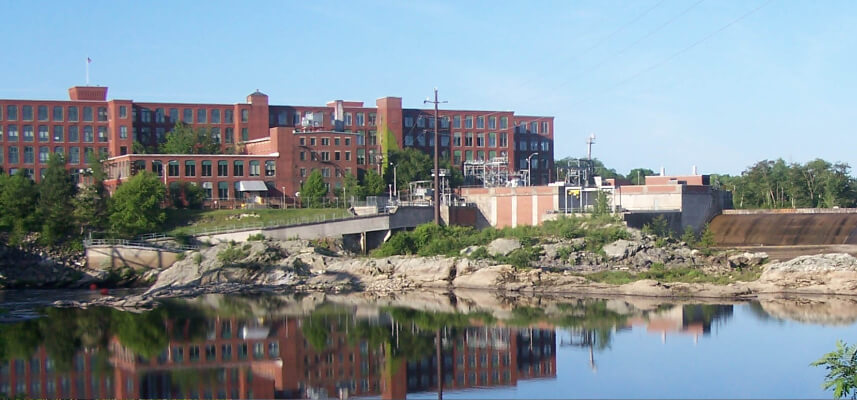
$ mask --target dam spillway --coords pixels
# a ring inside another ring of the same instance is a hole
[[[715,241],[718,246],[781,246],[857,244],[857,209],[835,209],[825,210],[813,209],[811,210],[773,210],[755,211],[729,210],[711,220],[709,226],[714,234]]]

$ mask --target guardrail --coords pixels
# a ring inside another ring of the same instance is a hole
[[[87,239],[83,241],[84,247],[99,246],[117,246],[136,247],[148,249],[159,249],[175,251],[197,250],[200,246],[188,245],[158,245],[147,242],[143,242],[123,239]]]

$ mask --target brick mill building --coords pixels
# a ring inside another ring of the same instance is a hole
[[[332,101],[323,106],[270,105],[266,94],[257,91],[249,95],[244,103],[226,104],[153,103],[128,100],[107,100],[107,88],[87,86],[69,88],[69,100],[0,100],[0,167],[10,175],[22,169],[38,181],[52,152],[65,154],[70,169],[75,175],[85,170],[87,155],[106,155],[110,186],[115,185],[139,170],[149,170],[162,177],[165,183],[188,181],[201,186],[210,200],[232,201],[265,198],[293,201],[304,179],[315,169],[321,172],[334,197],[347,174],[361,175],[370,169],[381,171],[387,168],[386,155],[390,150],[410,147],[433,154],[434,110],[403,108],[400,97],[380,97],[373,108],[357,101]],[[517,115],[512,111],[441,110],[439,114],[440,154],[459,169],[466,160],[486,160],[506,156],[510,172],[530,169],[533,185],[548,183],[553,175],[553,117]],[[135,140],[146,146],[153,146],[163,141],[166,134],[179,122],[198,128],[206,128],[221,146],[222,154],[200,155],[159,154],[133,154]],[[528,159],[533,153],[532,166],[528,168]]]

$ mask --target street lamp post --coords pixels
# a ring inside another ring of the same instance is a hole
[[[282,189],[282,199],[283,199],[281,208],[284,209],[286,208],[285,190],[285,186],[283,186]]]
[[[536,152],[531,154],[527,157],[528,170],[527,181],[527,186],[531,186],[531,158],[539,154],[540,153]]]
[[[393,191],[395,194],[396,201],[398,201],[397,179],[397,164],[390,163],[391,166],[393,166]]]

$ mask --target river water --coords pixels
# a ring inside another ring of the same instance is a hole
[[[206,297],[167,301],[153,311],[135,313],[104,309],[43,309],[51,298],[73,299],[94,295],[86,292],[2,292],[5,323],[0,324],[0,396],[43,398],[325,398],[437,398],[440,379],[443,398],[830,398],[821,387],[826,371],[808,364],[833,349],[838,339],[857,343],[857,298],[770,298],[757,301],[668,300],[634,297],[599,298],[581,297],[502,297],[482,292],[422,293],[370,301],[365,295]]]

